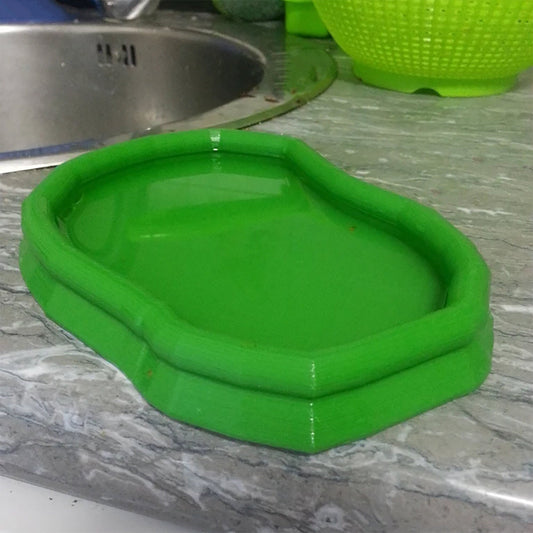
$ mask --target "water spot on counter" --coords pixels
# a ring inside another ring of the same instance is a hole
[[[364,170],[360,169],[362,170],[357,170],[356,169],[355,174],[363,176],[369,175],[370,173],[370,171],[368,170]]]
[[[506,216],[513,215],[513,213],[505,211],[501,209],[490,210],[490,209],[473,208],[463,207],[456,207],[457,210],[464,213],[469,215],[474,214],[485,214],[493,217],[497,216],[506,215]]]
[[[341,508],[333,504],[326,504],[319,508],[315,514],[314,519],[314,524],[319,532],[325,529],[340,531],[345,531],[346,529],[345,513]],[[363,521],[368,523],[366,519]]]
[[[401,428],[396,438],[398,442],[405,443],[407,439],[413,428],[412,426],[408,424],[404,424]]]
[[[383,163],[388,163],[389,161],[388,159],[384,157],[380,157],[378,160],[378,162]]]
[[[499,307],[504,311],[512,313],[525,314],[533,315],[533,305],[525,305],[505,304],[501,304]]]
[[[355,154],[355,150],[351,149],[345,149],[345,153],[350,154]]]

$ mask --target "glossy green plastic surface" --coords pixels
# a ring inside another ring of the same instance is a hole
[[[150,403],[173,418],[237,438],[305,452],[315,452],[368,435],[476,388],[489,373],[493,326],[488,308],[489,272],[473,244],[435,212],[409,200],[361,182],[341,172],[301,142],[287,137],[228,130],[204,130],[143,138],[90,153],[57,167],[25,201],[22,220],[21,270],[28,287],[48,315],[120,368]]]
[[[293,34],[309,37],[327,37],[329,32],[313,4],[312,0],[285,0],[285,27],[287,32]]]

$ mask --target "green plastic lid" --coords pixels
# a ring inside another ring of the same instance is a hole
[[[285,0],[285,27],[287,32],[293,34],[309,37],[327,37],[329,32],[317,11],[312,0]]]
[[[20,267],[26,283],[46,314],[120,368],[150,403],[173,418],[233,437],[305,452],[315,452],[371,434],[476,388],[489,373],[493,326],[489,310],[489,271],[472,243],[434,211],[412,201],[354,179],[332,165],[300,141],[288,137],[229,130],[204,130],[147,137],[89,153],[57,167],[24,201],[22,219],[24,237],[20,251]]]

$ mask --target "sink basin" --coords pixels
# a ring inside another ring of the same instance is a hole
[[[1,76],[5,81],[2,87],[2,122],[4,126],[0,132],[0,148],[3,152],[24,150],[45,144],[61,144],[113,136],[126,131],[142,130],[157,124],[185,119],[233,100],[254,87],[262,80],[264,68],[261,56],[251,49],[219,37],[190,31],[119,27],[95,25],[52,25],[37,28],[7,29],[0,35],[0,46],[10,60],[1,62]]]
[[[315,48],[306,41],[286,36],[281,26],[260,26],[232,23],[216,16],[196,17],[169,13],[151,19],[149,24],[119,24],[112,22],[97,22],[0,27],[0,48],[4,51],[0,67],[0,172],[54,165],[90,149],[150,133],[226,125],[240,127],[267,118],[301,104],[327,87],[335,75],[333,62],[324,50]]]

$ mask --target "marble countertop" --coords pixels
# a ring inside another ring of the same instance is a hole
[[[40,170],[0,175],[0,473],[66,492],[176,522],[193,524],[203,530],[246,532],[470,531],[521,532],[533,529],[533,69],[523,74],[517,87],[505,95],[476,99],[444,99],[429,95],[407,95],[366,87],[352,77],[348,58],[336,50],[340,73],[332,88],[306,106],[250,129],[297,136],[355,177],[409,197],[436,209],[474,241],[491,268],[495,342],[492,373],[478,391],[361,441],[310,457],[235,441],[175,422],[147,405],[125,377],[111,365],[46,318],[25,287],[18,269],[21,201],[48,172]]]

